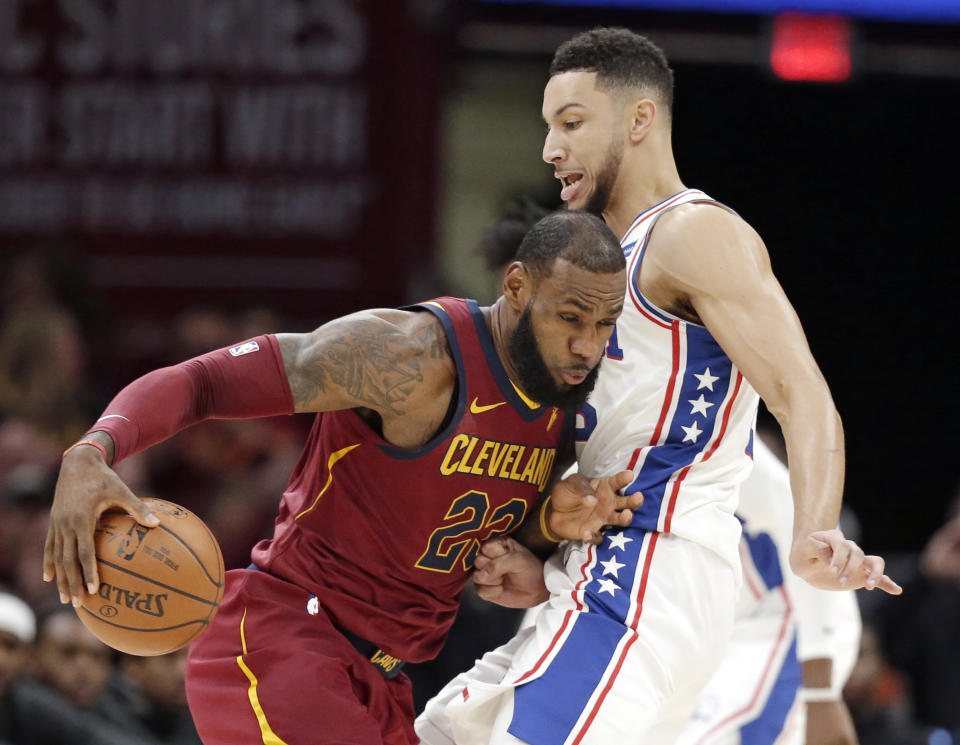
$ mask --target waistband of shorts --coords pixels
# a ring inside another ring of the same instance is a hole
[[[367,658],[370,662],[385,678],[392,679],[398,676],[406,663],[401,659],[389,654],[376,644],[365,639],[334,623],[334,626],[340,634],[344,636],[361,655]],[[251,570],[263,572],[263,570],[252,562],[247,568]],[[311,594],[308,604],[315,601],[319,604],[317,596]]]

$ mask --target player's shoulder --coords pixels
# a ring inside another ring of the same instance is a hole
[[[294,360],[296,366],[306,366],[319,359],[342,362],[346,358],[365,359],[374,365],[413,362],[419,365],[434,364],[452,369],[451,352],[443,325],[434,314],[409,309],[375,308],[355,312],[330,321],[308,334],[277,334],[285,360]]]
[[[435,314],[415,306],[410,308],[384,308],[362,311],[346,318],[391,337],[397,345],[408,353],[436,360],[450,357],[449,342],[442,322]]]
[[[406,333],[430,325],[430,319],[432,314],[420,312],[413,308],[389,308],[385,307],[360,310],[343,316],[339,320],[340,324],[360,327],[367,326],[397,333]]]
[[[687,243],[701,244],[706,239],[721,239],[725,237],[755,238],[759,239],[757,232],[744,218],[727,206],[717,202],[709,202],[701,201],[682,204],[667,210],[657,219],[655,235],[658,241],[672,240]]]
[[[651,233],[648,251],[657,257],[658,263],[702,269],[715,267],[718,260],[761,262],[765,264],[768,259],[765,245],[756,230],[744,219],[730,208],[716,202],[691,202],[669,209],[661,215]]]

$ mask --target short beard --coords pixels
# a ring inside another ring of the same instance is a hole
[[[608,207],[613,189],[618,177],[624,151],[623,141],[615,138],[611,143],[604,163],[598,174],[595,188],[585,207],[585,211],[602,218],[604,212]]]
[[[565,390],[561,389],[555,382],[542,356],[532,325],[530,305],[522,313],[508,343],[508,352],[515,371],[519,378],[518,382],[525,394],[540,404],[559,408],[568,411],[577,411],[582,408],[595,385],[599,372],[599,364],[590,371],[584,381]]]

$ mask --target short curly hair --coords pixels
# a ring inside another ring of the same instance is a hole
[[[620,242],[604,221],[597,216],[584,211],[574,210],[559,210],[549,214],[535,223],[522,239],[514,259],[523,263],[537,285],[545,278],[551,275],[557,259],[563,259],[588,272],[596,274],[610,274],[625,270],[626,265]]]
[[[597,88],[607,91],[628,88],[648,89],[655,92],[668,109],[672,109],[673,97],[674,75],[662,50],[649,39],[626,28],[600,27],[579,34],[563,43],[556,51],[549,69],[550,77],[572,71],[597,72]]]

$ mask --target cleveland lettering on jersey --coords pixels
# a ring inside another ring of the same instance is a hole
[[[456,473],[505,479],[533,484],[541,491],[547,486],[557,452],[556,448],[529,447],[525,445],[481,438],[461,432],[451,440],[440,466],[441,475],[448,476]]]

